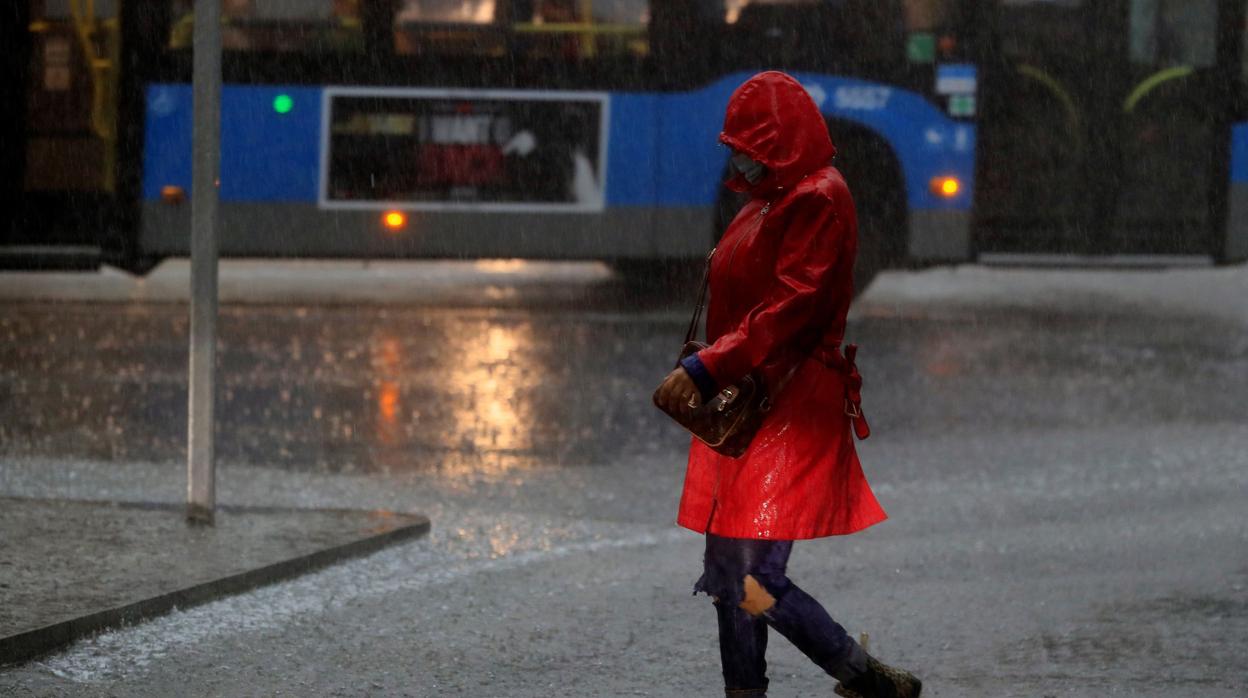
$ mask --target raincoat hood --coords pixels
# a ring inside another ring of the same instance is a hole
[[[823,117],[811,97],[796,79],[780,71],[766,71],[753,76],[734,92],[727,107],[720,142],[767,166],[767,173],[761,181],[752,185],[738,172],[725,183],[730,189],[760,197],[790,188],[808,174],[828,164],[836,152]]]

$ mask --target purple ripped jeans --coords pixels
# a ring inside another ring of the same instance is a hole
[[[704,572],[694,585],[694,594],[705,592],[715,598],[723,674],[728,695],[764,695],[768,684],[765,656],[768,626],[774,628],[827,673],[844,683],[866,670],[866,653],[828,613],[820,604],[791,581],[785,573],[793,542],[722,537],[707,533]],[[750,575],[775,603],[764,598],[759,605],[749,604],[753,609],[771,604],[758,615],[753,615],[739,605],[746,599],[745,576]]]

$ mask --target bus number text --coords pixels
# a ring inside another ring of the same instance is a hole
[[[885,107],[891,95],[892,89],[884,87],[840,87],[835,90],[834,99],[835,107],[839,109],[856,110],[879,110]]]

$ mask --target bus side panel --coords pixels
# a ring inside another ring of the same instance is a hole
[[[908,252],[913,261],[965,261],[971,253],[971,206],[974,188],[975,132],[973,124],[952,120],[921,95],[887,85],[833,76],[801,73],[795,75],[807,88],[825,116],[852,120],[879,134],[891,145],[902,167],[910,216]],[[695,92],[660,96],[659,185],[656,202],[661,207],[687,207],[707,210],[706,225],[710,225],[710,208],[716,199],[728,154],[717,142],[724,111],[733,90],[751,76],[741,72]],[[936,177],[955,177],[961,185],[956,195],[943,198],[928,185]]]
[[[142,200],[147,201],[158,201],[165,187],[180,187],[188,197],[191,190],[191,163],[193,103],[191,85],[150,85],[146,91],[146,103],[142,169]]]
[[[326,210],[317,207],[321,161],[322,89],[285,86],[226,86],[223,91],[221,190],[223,254],[359,256],[503,256],[560,258],[699,257],[711,242],[713,208],[727,156],[717,139],[730,93],[750,75],[740,72],[694,92],[671,94],[619,93],[611,95],[607,153],[606,211],[599,213],[422,212],[412,215],[411,229],[398,235],[381,227],[377,212]],[[903,169],[910,214],[908,249],[914,261],[965,260],[970,252],[970,204],[973,195],[974,129],[970,124],[950,119],[920,95],[885,85],[821,75],[798,74],[826,115],[853,120],[880,134],[892,146]],[[184,202],[190,189],[192,100],[190,85],[152,85],[148,88],[143,180],[143,247],[151,254],[185,254],[189,246],[189,206]],[[955,197],[943,198],[931,191],[928,182],[935,176],[956,176],[963,186]],[[280,95],[289,96],[291,108],[280,114],[273,101]],[[171,187],[181,188],[182,196],[167,199],[161,194]]]
[[[1233,125],[1231,133],[1231,153],[1229,199],[1226,239],[1222,257],[1223,261],[1234,262],[1248,260],[1248,122]]]
[[[657,100],[654,95],[633,93],[615,93],[610,96],[610,114],[606,169],[606,201],[608,206],[652,206],[656,200],[657,183],[653,174],[658,168],[658,151]]]
[[[320,88],[225,86],[222,91],[221,135],[222,142],[220,194],[222,201],[316,202],[319,166],[319,142],[321,130],[321,92]],[[148,88],[143,181],[143,199],[159,199],[163,186],[180,186],[189,193],[191,174],[191,127],[193,111],[192,91],[189,85],[153,85]],[[290,98],[290,110],[280,114],[274,107],[275,99],[283,95]]]
[[[641,257],[701,257],[710,241],[709,227],[692,224],[688,209],[656,209],[657,102],[653,94],[612,94],[607,143],[606,211],[599,213],[452,211],[411,212],[407,228],[398,232],[384,228],[379,210],[330,210],[318,206],[321,162],[323,90],[316,88],[226,85],[222,90],[221,251],[224,255],[386,257],[482,257],[499,256],[563,259],[599,259]],[[192,101],[190,85],[166,84],[148,87],[142,187],[142,250],[153,255],[189,253]],[[281,102],[284,114],[276,109],[279,94],[291,98]]]
[[[597,242],[603,251],[595,257],[621,259],[658,259],[668,257],[697,257],[703,254],[710,242],[709,229],[689,222],[688,211],[677,209],[659,209],[655,204],[659,196],[659,182],[654,173],[659,172],[661,153],[659,142],[659,99],[651,93],[612,93],[610,97],[610,116],[608,129],[606,172],[606,215],[611,218],[624,215],[628,221],[626,230],[609,230],[600,223],[587,226],[586,236],[616,236],[623,240]]]
[[[706,211],[708,235],[710,231],[710,208],[716,200],[721,186],[721,180],[730,152],[718,142],[727,103],[734,89],[746,76],[738,76],[742,79],[730,78],[693,92],[660,95],[659,154],[657,176],[659,183],[655,204],[667,207],[695,207]]]

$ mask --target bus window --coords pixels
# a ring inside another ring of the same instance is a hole
[[[744,8],[752,5],[756,7],[770,5],[812,5],[817,4],[820,0],[725,0],[724,5],[724,21],[730,24],[735,24],[739,19]]]
[[[648,53],[649,0],[518,0],[515,5],[516,30],[522,52],[535,57],[545,56],[576,60],[615,57],[641,57]]]
[[[45,0],[41,4],[43,5],[41,15],[48,20],[68,20],[74,18],[81,18],[83,11],[94,7],[94,19],[109,19],[117,16],[117,0],[98,0],[93,3],[88,3],[86,8],[79,7],[82,3],[71,0]]]
[[[507,37],[502,25],[502,12],[496,0],[402,0],[398,7],[394,21],[395,52],[402,55],[480,56],[503,57],[508,51]]]
[[[1241,73],[1241,77],[1248,82],[1248,15],[1243,18],[1243,32],[1240,39]]]
[[[1082,0],[1001,0],[1002,11],[999,16],[1000,50],[1010,60],[1023,60],[1031,62],[1042,56],[1059,57],[1075,60],[1088,54],[1088,44]]]
[[[1130,10],[1130,58],[1132,63],[1162,68],[1179,66],[1196,67],[1211,67],[1216,61],[1217,0],[1132,0]]]
[[[870,73],[868,66],[894,65],[905,57],[903,11],[899,0],[724,0],[722,52],[726,63],[734,68],[755,69],[766,67],[802,70],[845,70],[857,66]]]
[[[906,25],[908,31],[933,31],[943,27],[947,19],[949,9],[947,0],[904,0],[904,17]]]
[[[443,24],[489,24],[495,21],[497,13],[496,0],[404,0],[403,5],[398,14],[397,22],[401,24],[412,23]]]
[[[24,187],[30,191],[114,191],[115,181],[118,107],[117,100],[121,45],[117,1],[100,0],[92,4],[65,0],[34,0],[31,4],[31,86],[26,105],[29,136]]]
[[[359,0],[222,0],[222,49],[228,51],[310,52],[355,52],[363,50],[364,44],[360,13]],[[194,0],[173,0],[173,18],[168,47],[177,50],[190,49],[193,41],[194,15]]]
[[[908,60],[913,63],[934,63],[937,59],[948,60],[959,57],[962,51],[957,34],[957,20],[951,0],[903,0],[903,16],[906,34],[906,52]]]
[[[648,53],[649,0],[515,0],[509,3],[496,0],[404,0],[395,15],[395,48],[397,53],[407,55],[503,56],[509,52],[520,58],[547,58],[568,61],[600,60],[610,58],[640,58]]]

